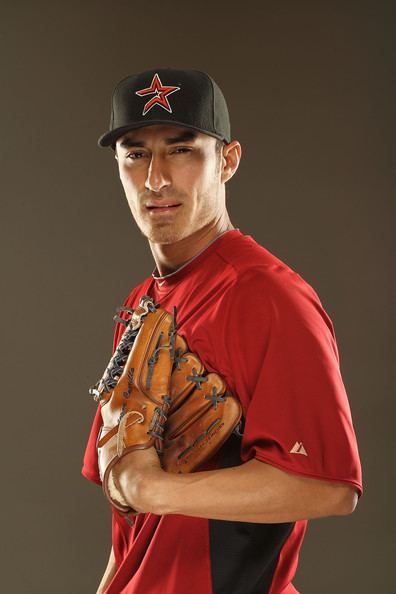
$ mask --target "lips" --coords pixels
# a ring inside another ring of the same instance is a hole
[[[168,202],[170,203],[164,203],[148,204],[147,203],[146,208],[150,210],[159,209],[167,209],[174,208],[181,205],[179,204],[181,203],[174,203]]]
[[[175,213],[178,208],[181,207],[181,203],[165,202],[161,203],[149,203],[145,206],[148,211],[150,217],[156,217],[161,215],[165,216],[170,214]]]

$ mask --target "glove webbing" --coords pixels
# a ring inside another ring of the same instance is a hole
[[[140,315],[130,319],[127,323],[127,327],[103,375],[102,379],[89,389],[89,393],[93,396],[95,401],[99,402],[103,399],[102,392],[110,393],[116,386],[122,374],[123,368],[127,360],[130,351],[143,321],[149,312],[154,312],[157,308],[151,300],[147,299],[139,304],[145,310]],[[125,307],[120,307],[117,311],[125,311],[134,317],[135,312],[129,308]]]

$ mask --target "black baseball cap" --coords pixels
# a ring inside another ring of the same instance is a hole
[[[98,143],[101,147],[114,146],[118,138],[130,130],[156,124],[168,124],[194,129],[229,143],[231,138],[229,114],[226,102],[221,90],[215,81],[205,72],[194,70],[183,70],[171,68],[159,68],[126,77],[118,83],[113,92],[112,99],[112,109],[109,130],[99,138]]]

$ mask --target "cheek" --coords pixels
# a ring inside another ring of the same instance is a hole
[[[130,209],[135,219],[137,214],[138,192],[138,188],[135,179],[131,177],[130,172],[125,168],[119,167],[119,178],[123,188],[125,196],[127,200]]]
[[[183,184],[184,188],[188,188],[191,190],[195,188],[198,192],[206,190],[208,187],[212,186],[215,179],[216,170],[212,163],[203,159],[197,159],[197,162],[192,162],[184,168],[182,172],[176,170],[174,180],[178,179]]]
[[[216,169],[212,164],[213,163],[208,163],[203,169],[201,173],[201,188],[206,191],[211,190],[217,185],[218,181],[218,177]]]
[[[137,193],[138,189],[138,181],[135,174],[133,177],[127,167],[119,167],[119,175],[121,183],[124,189],[125,193],[132,194]]]
[[[217,165],[217,161],[212,154],[209,155],[205,154],[202,159],[201,166],[201,174],[202,178],[206,184],[210,184],[214,181],[216,177]]]

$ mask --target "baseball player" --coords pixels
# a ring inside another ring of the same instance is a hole
[[[226,100],[213,78],[200,71],[159,68],[122,79],[113,92],[110,128],[99,140],[100,146],[113,148],[120,177],[133,218],[150,245],[155,264],[154,272],[133,289],[124,303],[125,311],[135,310],[146,295],[168,312],[177,307],[177,330],[208,371],[219,373],[241,405],[242,422],[211,458],[192,473],[165,472],[155,446],[128,452],[113,467],[114,482],[127,505],[136,512],[131,518],[112,506],[112,546],[108,564],[97,592],[113,594],[296,594],[292,583],[308,519],[352,513],[362,492],[361,468],[349,407],[341,376],[333,325],[314,290],[294,271],[248,235],[232,225],[226,207],[225,185],[237,170],[241,155],[240,142],[232,140]],[[101,485],[103,477],[98,470],[98,447],[105,423],[99,406],[84,457],[83,476]],[[119,344],[126,326],[121,319],[115,329],[114,350]]]

